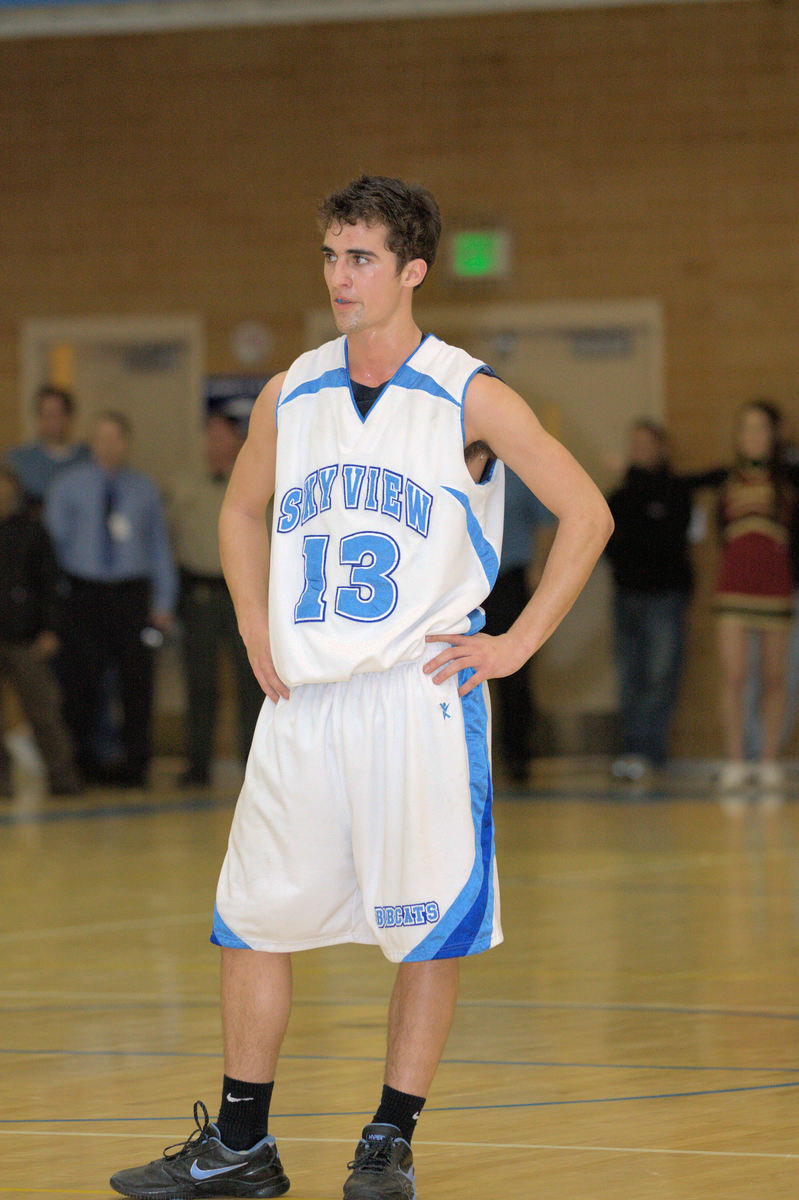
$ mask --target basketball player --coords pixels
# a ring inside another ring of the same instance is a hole
[[[225,1063],[222,1106],[215,1125],[198,1101],[192,1138],[146,1167],[119,1172],[111,1181],[117,1191],[136,1197],[279,1196],[290,1186],[266,1123],[279,1049],[289,1016],[292,951],[350,941],[377,944],[399,967],[389,1009],[385,1084],[375,1116],[362,1132],[344,1189],[345,1200],[412,1200],[415,1193],[411,1138],[446,1040],[455,1007],[460,958],[495,946],[502,938],[493,843],[486,679],[518,670],[555,629],[578,595],[610,534],[611,520],[602,495],[567,451],[546,434],[525,402],[480,362],[419,329],[413,318],[412,298],[433,262],[440,233],[439,209],[429,192],[394,179],[364,176],[320,205],[324,275],[340,337],[301,357],[262,391],[231,478],[220,520],[222,562],[253,669],[265,694],[217,892],[212,940],[221,946]],[[508,463],[560,521],[540,586],[512,627],[499,637],[481,634],[481,604],[495,580],[502,534],[503,462]],[[271,555],[263,516],[274,493]]]

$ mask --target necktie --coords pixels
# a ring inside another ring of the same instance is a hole
[[[111,523],[116,505],[116,494],[115,481],[109,477],[105,482],[103,495],[102,526],[102,564],[105,570],[110,571],[114,564],[115,550],[114,539],[112,534]]]

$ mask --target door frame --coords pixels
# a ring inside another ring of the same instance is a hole
[[[169,340],[183,341],[187,345],[190,385],[186,398],[191,407],[189,428],[195,430],[198,443],[205,370],[205,340],[203,319],[197,314],[149,314],[139,315],[45,318],[29,318],[22,323],[20,334],[20,363],[19,408],[23,435],[29,439],[34,433],[35,423],[31,400],[40,386],[48,382],[61,383],[58,379],[50,380],[41,378],[41,348],[43,343],[49,345],[118,341],[124,343]]]
[[[653,416],[662,417],[665,411],[664,328],[663,304],[657,298],[632,298],[623,300],[616,299],[537,302],[495,302],[482,299],[449,303],[419,304],[416,319],[420,326],[445,338],[448,328],[480,333],[499,331],[556,332],[566,335],[583,331],[625,327],[646,330],[650,337],[652,349],[649,376],[650,394],[653,404]],[[328,307],[307,312],[304,324],[305,347],[312,348],[336,334]]]

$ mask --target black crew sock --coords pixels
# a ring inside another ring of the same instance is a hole
[[[268,1132],[269,1109],[274,1083],[250,1083],[230,1078],[225,1074],[223,1082],[222,1101],[217,1124],[223,1144],[230,1149],[238,1151],[249,1149],[264,1137]]]
[[[398,1091],[388,1085],[384,1085],[379,1107],[373,1119],[373,1123],[391,1124],[399,1128],[403,1139],[410,1143],[420,1114],[425,1102],[424,1098]]]

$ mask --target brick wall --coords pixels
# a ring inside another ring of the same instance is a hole
[[[768,392],[797,415],[799,368],[799,5],[765,2],[559,11],[478,17],[0,43],[0,443],[18,437],[18,330],[24,317],[199,311],[207,325],[209,370],[233,370],[229,336],[237,321],[257,317],[275,330],[275,369],[301,348],[302,315],[321,301],[312,205],[317,196],[363,169],[418,178],[433,188],[449,220],[500,219],[511,228],[515,253],[513,277],[482,292],[480,297],[523,301],[658,296],[666,309],[666,404],[678,462],[693,468],[726,457],[733,409],[752,392]],[[689,673],[675,743],[680,752],[702,753],[717,749],[711,624],[706,613],[712,550],[699,551],[700,587],[694,610]],[[429,302],[459,298],[441,271],[425,286]]]

